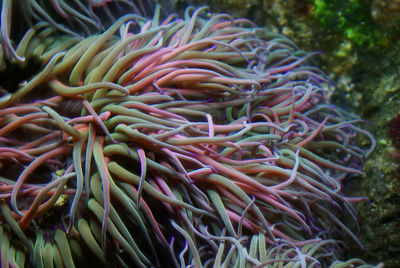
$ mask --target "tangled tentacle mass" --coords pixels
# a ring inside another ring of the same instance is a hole
[[[188,8],[182,19],[172,15],[160,19],[158,8],[151,20],[132,13],[114,19],[109,28],[97,23],[97,13],[65,9],[64,1],[54,1],[62,11],[47,16],[32,5],[35,17],[42,21],[32,26],[14,47],[3,30],[1,64],[23,64],[31,58],[40,63],[36,73],[13,90],[3,88],[0,106],[0,219],[1,263],[6,266],[71,267],[96,262],[102,266],[134,267],[166,266],[217,267],[311,267],[324,266],[341,267],[368,266],[359,259],[341,260],[340,241],[334,240],[343,235],[361,245],[356,236],[357,222],[352,202],[363,198],[345,197],[341,192],[343,178],[362,173],[362,162],[374,148],[374,138],[359,126],[362,121],[330,104],[331,85],[322,72],[306,63],[313,54],[300,50],[286,37],[257,28],[247,19],[234,19],[226,14],[209,14],[207,8]],[[61,25],[68,15],[78,21],[73,28]],[[71,32],[84,25],[85,37]],[[347,214],[354,222],[342,222],[342,215]],[[9,7],[10,1],[4,0],[2,12]],[[123,6],[130,1],[120,1]]]

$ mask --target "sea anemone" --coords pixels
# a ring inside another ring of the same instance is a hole
[[[6,60],[15,60],[21,62],[25,60],[17,54],[12,45],[12,39],[18,38],[20,33],[24,33],[29,28],[39,22],[47,24],[51,26],[53,31],[57,31],[81,39],[96,33],[102,32],[110,26],[117,19],[123,15],[128,14],[135,14],[146,17],[152,17],[157,2],[153,0],[140,0],[136,1],[124,0],[86,0],[82,1],[74,0],[70,1],[58,0],[52,0],[48,2],[35,0],[2,0],[1,19],[1,31],[2,49]],[[164,0],[159,6],[167,15],[172,11],[173,3],[168,0]],[[17,30],[10,29],[12,25],[16,26]],[[19,16],[11,16],[16,12]]]
[[[12,91],[5,88],[0,104],[0,154],[1,262],[9,265],[68,266],[96,262],[102,265],[146,267],[190,264],[196,267],[215,265],[264,266],[276,264],[295,264],[307,267],[332,264],[343,267],[335,238],[344,233],[362,246],[353,232],[341,220],[341,214],[346,213],[354,219],[354,230],[358,224],[351,202],[363,199],[342,196],[341,181],[351,175],[360,174],[363,161],[373,150],[374,138],[359,126],[362,121],[330,104],[329,97],[332,85],[321,71],[305,64],[314,53],[305,53],[285,37],[259,29],[246,19],[234,19],[226,14],[210,14],[205,7],[197,9],[188,8],[182,19],[172,15],[160,20],[160,8],[156,8],[151,20],[136,14],[124,15],[103,31],[80,38],[59,29],[52,23],[37,23],[25,33],[14,52],[21,59],[35,58],[42,64],[39,71]],[[352,259],[349,264],[364,264],[361,260]],[[19,240],[10,240],[14,234]]]

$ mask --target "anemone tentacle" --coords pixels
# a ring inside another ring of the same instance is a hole
[[[285,37],[257,29],[249,21],[220,14],[209,14],[206,8],[187,8],[183,19],[170,16],[163,20],[157,7],[152,20],[134,13],[123,16],[110,25],[115,15],[107,5],[128,5],[132,10],[143,8],[128,1],[99,1],[108,18],[100,25],[96,7],[90,0],[86,9],[71,10],[79,5],[75,0],[69,7],[62,1],[52,1],[57,13],[48,13],[33,0],[29,2],[34,20],[46,19],[28,30],[15,50],[20,57],[40,59],[42,66],[36,75],[19,85],[18,89],[0,100],[0,175],[0,207],[9,214],[0,217],[1,256],[6,263],[62,263],[66,266],[82,261],[82,254],[87,253],[101,265],[113,264],[117,266],[159,266],[163,259],[176,264],[238,266],[297,265],[305,266],[327,265],[338,258],[333,235],[344,232],[360,244],[350,228],[342,223],[340,214],[347,213],[356,221],[351,199],[341,193],[341,179],[362,172],[361,164],[374,147],[373,137],[359,126],[364,123],[345,112],[331,106],[329,96],[332,86],[321,71],[306,64],[313,55],[300,50]],[[1,60],[10,60],[11,47],[3,39]],[[14,232],[25,243],[22,249],[8,240]],[[88,38],[72,31],[87,24]],[[63,26],[64,19],[72,15],[77,25]],[[349,260],[348,265],[365,265],[359,260]],[[162,255],[169,248],[172,256]],[[332,265],[339,267],[344,263],[336,262]],[[95,33],[88,29],[96,26]]]

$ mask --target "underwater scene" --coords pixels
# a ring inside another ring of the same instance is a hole
[[[206,0],[1,0],[0,97],[0,267],[7,267],[270,267],[397,268],[400,264],[400,0]]]

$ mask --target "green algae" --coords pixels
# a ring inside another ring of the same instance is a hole
[[[370,11],[371,1],[351,0],[339,0],[335,1],[321,0],[314,0],[313,7],[314,5],[313,14],[320,23],[328,30],[349,40],[356,45],[361,46],[366,46],[370,48],[385,46],[388,44],[388,33],[373,20]]]

